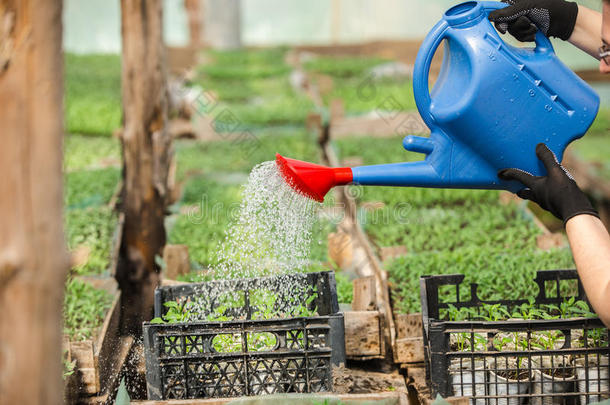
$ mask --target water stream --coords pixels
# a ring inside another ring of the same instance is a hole
[[[282,177],[275,161],[267,161],[254,167],[244,188],[238,216],[235,222],[227,229],[223,243],[217,254],[217,263],[213,266],[215,279],[248,278],[303,271],[308,263],[312,239],[312,232],[321,204],[295,191]]]

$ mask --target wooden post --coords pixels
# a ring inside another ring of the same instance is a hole
[[[122,292],[122,332],[139,333],[142,321],[150,319],[152,315],[153,293],[159,282],[159,267],[155,261],[155,255],[161,255],[166,239],[164,220],[168,192],[167,181],[171,150],[171,141],[168,131],[168,101],[166,71],[162,33],[162,0],[121,0],[122,33],[122,95],[124,128],[122,132],[123,176],[124,187],[121,206],[124,220],[116,277]]]
[[[166,266],[164,277],[169,279],[176,280],[178,276],[188,274],[190,271],[190,261],[188,247],[187,245],[166,245],[163,252],[163,256]]]
[[[0,309],[0,404],[62,404],[61,356],[62,346],[61,330],[64,282],[69,260],[64,241],[62,218],[62,159],[63,115],[62,0],[0,0],[0,115],[2,146],[0,150],[0,213]]]

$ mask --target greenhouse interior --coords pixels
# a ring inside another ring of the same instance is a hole
[[[0,0],[0,120],[3,131],[0,234],[0,404],[254,405],[258,404],[501,405],[610,403],[610,77],[610,0],[524,0],[486,1],[436,0],[86,0]]]

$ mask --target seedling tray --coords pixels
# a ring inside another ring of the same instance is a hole
[[[192,314],[190,322],[158,324],[146,322],[143,326],[146,364],[148,399],[218,398],[291,392],[303,393],[332,391],[332,366],[345,362],[345,350],[343,314],[339,312],[333,271],[251,279],[226,280],[157,288],[155,295],[155,316],[163,316],[167,310],[163,302],[184,300],[197,303],[197,313]],[[305,303],[316,316],[294,317],[292,311],[295,304]],[[260,297],[272,293],[269,307],[261,308]],[[220,309],[227,320],[208,320]],[[271,319],[255,319],[262,314]]]
[[[461,285],[465,275],[424,276],[420,279],[426,373],[426,379],[434,395],[471,397],[471,404],[584,404],[610,398],[609,378],[610,366],[608,361],[610,354],[608,330],[598,318],[534,319],[483,320],[483,313],[490,314],[490,306],[495,305],[494,311],[503,308],[510,314],[524,304],[531,308],[540,308],[549,304],[560,306],[568,297],[561,296],[562,284],[570,281],[578,284],[576,299],[587,300],[575,270],[538,271],[534,280],[540,291],[532,306],[526,300],[510,300],[482,301],[477,296],[477,284],[471,284],[469,291]],[[471,319],[455,321],[455,311],[465,308]]]

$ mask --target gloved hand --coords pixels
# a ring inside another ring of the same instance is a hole
[[[538,28],[546,37],[555,37],[565,40],[569,39],[574,29],[575,24],[578,12],[578,7],[577,3],[563,0],[501,0],[510,5],[502,9],[495,10],[489,14],[489,20],[493,22],[497,29],[504,34],[508,31],[512,35],[518,40],[524,42],[534,41],[535,34]]]
[[[520,197],[536,202],[542,208],[549,211],[558,218],[564,220],[564,225],[571,218],[577,215],[584,214],[599,216],[584,193],[579,188],[569,172],[558,162],[554,153],[544,144],[540,143],[536,148],[536,154],[543,163],[547,171],[547,176],[534,176],[519,169],[503,169],[498,172],[498,177],[503,180],[518,180],[527,187],[516,194]]]

